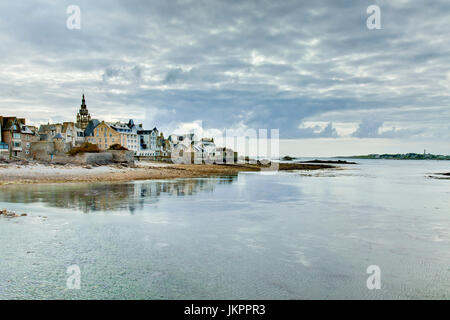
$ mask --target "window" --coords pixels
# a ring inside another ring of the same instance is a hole
[[[21,134],[19,133],[13,133],[13,138],[16,139],[20,139],[21,138]]]

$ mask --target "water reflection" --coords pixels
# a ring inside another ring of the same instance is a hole
[[[190,196],[200,192],[213,192],[216,186],[220,184],[230,184],[237,179],[237,176],[224,176],[222,177],[199,179],[181,179],[166,181],[159,180],[151,181],[142,181],[126,183],[94,183],[72,184],[27,185],[7,186],[0,188],[0,202],[21,203],[43,203],[51,207],[77,209],[85,213],[96,211],[128,211],[133,214],[137,210],[142,210],[145,204],[156,203],[161,196]]]

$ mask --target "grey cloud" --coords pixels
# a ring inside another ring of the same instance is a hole
[[[141,67],[137,66],[135,66],[131,68],[121,68],[107,67],[104,72],[102,76],[103,81],[106,82],[111,79],[119,79],[119,78],[130,81],[140,81],[142,77],[142,71]]]
[[[318,126],[302,128],[298,129],[300,130],[300,137],[303,138],[337,138],[338,134],[336,130],[331,122],[329,122],[326,127],[322,129]]]
[[[365,120],[363,120],[359,125],[359,126],[356,131],[352,134],[352,136],[360,138],[378,138],[379,136],[379,130],[383,123],[379,121]]]
[[[420,134],[422,130],[398,129],[394,127],[391,129],[386,131],[380,132],[383,122],[375,120],[369,120],[367,119],[362,121],[356,131],[351,135],[358,138],[405,138]]]
[[[450,80],[448,73],[450,62],[448,31],[450,27],[450,2],[434,0],[430,6],[418,1],[375,1],[381,8],[383,30],[370,31],[365,27],[366,9],[374,0],[352,1],[149,1],[128,0],[108,1],[77,1],[82,11],[82,25],[80,30],[69,31],[65,28],[67,4],[44,0],[34,3],[8,2],[0,3],[0,68],[0,114],[13,110],[30,118],[40,119],[46,111],[71,121],[83,88],[87,91],[92,112],[123,115],[124,110],[158,110],[153,119],[160,126],[168,122],[201,120],[211,128],[231,127],[239,123],[256,128],[280,128],[282,137],[334,137],[337,133],[330,122],[346,121],[345,116],[362,120],[369,111],[384,115],[371,122],[362,123],[354,135],[361,137],[411,137],[421,133],[432,136],[437,128],[441,128],[448,114]],[[297,128],[300,123],[310,118],[318,118],[331,124],[320,134]],[[413,126],[425,126],[424,130],[395,129],[379,134],[379,128],[390,119]]]

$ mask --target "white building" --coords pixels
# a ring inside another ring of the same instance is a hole
[[[84,130],[77,126],[75,123],[71,122],[64,122],[61,131],[61,133],[64,139],[65,143],[70,143],[72,147],[79,145],[80,145],[84,142],[85,138],[84,137]]]
[[[134,151],[135,155],[139,153],[139,143],[140,145],[139,137],[137,133],[137,127],[131,118],[128,123],[118,122],[112,123],[108,123],[109,126],[115,130],[120,133],[120,144],[129,150]]]
[[[159,134],[159,132],[156,127],[151,130],[144,130],[141,124],[138,127],[137,133],[139,137],[139,149],[136,155],[141,156],[157,156],[161,155],[161,150],[162,152],[161,146],[159,146],[157,142]]]
[[[201,163],[208,162],[213,163],[216,155],[216,146],[213,138],[203,138],[198,141],[196,135],[192,133],[191,134],[179,135],[171,134],[168,139],[170,144],[171,153],[174,158],[178,158],[179,162],[188,162]]]

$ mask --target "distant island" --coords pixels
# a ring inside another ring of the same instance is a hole
[[[427,154],[407,153],[405,154],[376,154],[362,155],[352,156],[338,157],[338,158],[361,159],[381,159],[404,160],[450,160],[450,155],[439,155]]]

